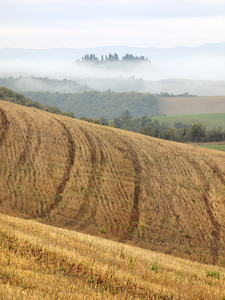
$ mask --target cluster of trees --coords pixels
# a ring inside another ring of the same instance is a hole
[[[131,54],[126,54],[123,58],[122,56],[122,60],[131,61],[148,61],[150,60],[146,57],[145,59],[145,56],[135,56]]]
[[[163,92],[159,93],[161,94],[156,94],[159,95],[161,97],[197,97],[197,95],[192,95],[188,93],[190,92],[181,93],[183,94],[178,94],[174,95],[173,93]]]
[[[207,127],[202,124],[198,124],[188,125],[181,122],[175,122],[172,128],[168,123],[164,123],[160,124],[158,120],[153,120],[149,117],[145,116],[143,117],[133,118],[128,110],[125,110],[118,118],[114,118],[113,123],[110,123],[106,118],[94,119],[82,117],[79,119],[98,124],[109,126],[108,125],[118,128],[139,133],[150,136],[168,140],[180,142],[217,142],[225,140],[225,132],[221,126],[219,126],[210,130],[205,128]]]
[[[88,54],[83,57],[82,56],[82,61],[99,61],[97,62],[102,61],[102,62],[105,61],[118,61],[119,59],[119,57],[117,53],[113,54],[109,53],[109,55],[105,55],[105,58],[102,54],[101,59],[100,61],[99,58],[94,54]]]
[[[105,58],[102,54],[101,59],[101,60],[94,54],[86,54],[83,58],[82,56],[82,61],[102,61],[100,62],[107,61],[118,61],[120,60],[118,54],[116,53],[113,54],[109,53],[109,55],[105,55]],[[146,56],[135,56],[132,54],[126,54],[126,55],[122,57],[122,61],[151,61],[147,58],[144,57]]]
[[[174,127],[170,127],[166,124],[159,124],[159,127],[153,129],[151,126],[147,126],[141,129],[140,133],[151,136],[164,139],[169,140],[180,142],[217,142],[224,141],[225,137],[225,132],[221,126],[211,129],[206,129],[206,126],[202,124],[197,124],[189,125],[183,124],[180,122],[174,123]]]
[[[222,125],[219,126],[212,129],[207,129],[205,125],[199,124],[188,125],[181,122],[175,122],[172,128],[168,123],[164,123],[160,124],[158,120],[153,121],[150,117],[146,117],[132,118],[130,112],[126,111],[121,114],[119,118],[114,118],[114,125],[115,127],[141,133],[147,135],[163,139],[175,141],[180,142],[214,142],[223,141],[225,138],[225,132],[223,129]]]
[[[62,112],[58,107],[54,105],[53,106],[47,105],[49,104],[44,105],[36,101],[33,101],[27,98],[23,95],[22,94],[16,93],[9,89],[4,87],[0,87],[0,100],[2,100],[14,103],[25,106],[38,108],[38,109],[53,113],[61,115],[64,115],[73,118],[75,118],[75,116],[73,112]]]
[[[99,61],[99,59],[94,55],[96,54],[89,54],[85,55],[83,58],[82,56],[82,60],[92,60],[90,61],[94,60],[95,62],[95,60]]]

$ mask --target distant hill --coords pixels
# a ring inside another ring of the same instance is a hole
[[[0,211],[5,214],[31,219],[57,226],[115,240],[125,244],[130,244],[157,251],[202,262],[224,265],[225,247],[224,217],[225,211],[225,153],[153,138],[113,128],[98,125],[18,105],[0,100],[0,155],[1,159],[0,172]],[[130,267],[134,263],[130,259]]]
[[[64,79],[63,80],[51,79],[46,77],[42,78],[34,77],[36,76],[24,77],[20,76],[14,79],[11,75],[11,77],[0,78],[0,86],[3,86],[18,92],[33,91],[51,92],[72,93],[80,93],[91,90],[87,85],[81,85],[76,82],[76,81]]]
[[[176,79],[171,79],[156,81],[146,81],[141,78],[137,78],[133,76],[127,78],[117,77],[110,77],[98,78],[90,77],[95,73],[97,74],[102,71],[102,75],[108,75],[104,72],[107,62],[98,68],[98,72],[96,72],[96,66],[88,63],[89,69],[89,76],[80,78],[76,78],[76,80],[60,79],[55,79],[46,77],[24,76],[6,76],[0,77],[0,86],[4,86],[18,92],[22,92],[23,93],[28,91],[39,92],[80,93],[87,91],[95,90],[103,92],[109,90],[109,89],[114,92],[138,92],[156,94],[167,93],[176,95],[189,93],[189,95],[204,96],[221,96],[225,95],[225,81],[210,81],[198,80]],[[114,73],[118,66],[117,62],[111,64],[110,62],[108,66],[111,72]],[[127,65],[125,69],[133,68],[131,62],[131,66]],[[125,65],[121,62],[122,66]]]
[[[75,114],[77,118],[84,116],[94,118],[98,118],[103,117],[112,120],[120,115],[120,114],[128,109],[133,117],[148,116],[154,116],[163,115],[160,110],[158,102],[159,98],[158,96],[148,93],[129,92],[119,93],[115,93],[110,90],[104,92],[96,91],[85,92],[80,94],[62,93],[26,92],[24,93],[26,96],[34,101],[37,101],[43,104],[55,105],[61,109],[65,111],[71,111]]]
[[[151,116],[174,116],[196,114],[225,113],[225,96],[186,97],[163,97],[148,93],[133,92],[119,93],[114,93],[109,90],[104,92],[96,91],[85,92],[81,94],[55,93],[33,92],[24,92],[26,96],[34,101],[37,101],[43,104],[56,105],[62,110],[66,111],[71,110],[78,118],[81,116],[86,116],[94,118],[104,117],[112,120],[113,118],[117,117],[126,110],[130,111],[132,117]]]

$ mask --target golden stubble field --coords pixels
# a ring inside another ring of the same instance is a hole
[[[0,214],[0,299],[82,299],[167,299],[200,299],[204,300],[219,299],[223,300],[225,296],[225,268],[216,266],[207,265],[135,247],[89,235],[38,223],[34,221],[21,219]]]
[[[0,100],[0,212],[13,216],[28,219],[89,234],[156,251],[194,260],[199,262],[215,264],[225,266],[225,163],[225,153],[153,138],[117,129],[93,124],[5,102]]]

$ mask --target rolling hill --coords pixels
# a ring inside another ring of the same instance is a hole
[[[144,248],[206,263],[225,265],[224,257],[225,253],[225,163],[224,165],[225,153],[157,139],[113,128],[97,125],[31,108],[21,106],[0,100],[0,155],[1,159],[0,172],[0,212],[16,217],[20,217],[97,236]]]

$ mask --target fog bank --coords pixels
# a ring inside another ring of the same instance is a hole
[[[102,91],[110,89],[116,92],[127,91],[132,90],[158,93],[162,92],[179,93],[188,92],[199,95],[207,95],[211,94],[220,95],[225,94],[224,82],[225,80],[225,43],[211,44],[198,47],[180,47],[164,49],[150,48],[112,47],[106,47],[80,50],[76,49],[52,49],[48,50],[14,49],[0,49],[0,77],[6,77],[10,76],[17,77],[22,76],[27,77],[31,76],[52,78],[61,80],[66,79],[75,81],[81,85],[86,85],[91,89],[96,89]],[[102,56],[117,53],[120,58],[127,53],[139,56],[143,55],[148,58],[152,62],[131,62],[123,63],[119,62],[95,63],[85,63],[81,62],[83,55],[94,53],[100,60]],[[199,83],[203,81],[207,81],[208,89],[205,84]],[[44,89],[41,85],[39,89]],[[65,88],[62,92],[67,92]],[[177,79],[183,80],[178,82]]]

